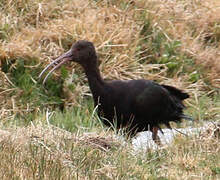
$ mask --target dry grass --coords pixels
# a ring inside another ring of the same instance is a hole
[[[219,172],[219,134],[219,129],[211,127],[198,136],[187,138],[183,136],[176,138],[174,145],[164,149],[140,153],[134,153],[130,144],[126,144],[112,137],[112,135],[101,131],[98,135],[94,133],[86,134],[71,134],[71,133],[50,125],[37,124],[39,125],[32,125],[26,128],[10,129],[6,131],[1,131],[1,149],[0,158],[1,156],[0,170],[1,178],[6,179],[16,178],[29,179],[36,179],[40,178],[47,179],[65,179],[78,177],[80,179],[126,179],[131,178],[144,179],[160,177],[171,179],[217,179]]]
[[[76,105],[81,108],[85,106],[82,112],[75,116],[79,119],[87,118],[86,123],[79,126],[91,127],[88,122],[92,113],[87,109],[91,106],[81,102],[85,96],[91,95],[84,75],[81,68],[75,64],[71,64],[53,74],[52,78],[48,80],[46,91],[37,81],[38,73],[52,60],[70,47],[72,43],[80,39],[86,39],[93,42],[99,55],[100,69],[104,78],[111,79],[134,79],[143,78],[156,80],[162,83],[176,86],[190,93],[191,97],[186,103],[189,108],[188,112],[197,120],[215,120],[219,119],[220,106],[219,102],[220,74],[220,12],[220,2],[216,0],[187,0],[183,1],[175,0],[140,0],[136,1],[122,0],[115,1],[111,0],[102,1],[88,0],[83,1],[57,0],[20,0],[16,1],[6,0],[0,2],[0,116],[2,129],[16,121],[20,124],[30,125],[30,121],[39,121],[39,114],[47,108],[54,109],[58,107],[66,109]],[[1,160],[0,168],[5,179],[15,178],[30,179],[56,177],[62,179],[65,175],[82,179],[102,178],[107,179],[154,179],[158,177],[165,177],[169,179],[217,179],[219,174],[219,139],[195,139],[177,138],[175,145],[165,150],[147,153],[143,156],[134,157],[128,148],[117,147],[118,142],[113,140],[106,143],[102,133],[97,137],[81,139],[77,136],[61,130],[55,130],[50,127],[40,126],[32,126],[4,133],[6,138],[1,137]],[[70,119],[75,125],[85,121]],[[57,119],[64,121],[65,117],[61,116]],[[113,150],[107,149],[113,144]],[[66,144],[62,144],[65,139],[67,139]]]
[[[169,33],[174,39],[179,39],[182,43],[182,51],[187,53],[191,56],[195,58],[195,62],[202,65],[207,71],[207,75],[214,86],[219,87],[220,67],[220,41],[219,43],[220,35],[220,14],[218,13],[220,9],[220,2],[216,0],[214,1],[210,0],[206,1],[168,1],[164,3],[157,1],[156,9],[158,17],[154,19],[158,22],[159,18],[159,23],[162,29]],[[209,43],[215,40],[217,42]]]
[[[188,92],[195,93],[190,87],[187,74],[179,76],[177,74],[171,79],[167,78],[167,72],[168,70],[164,64],[150,64],[148,63],[140,64],[137,55],[141,53],[138,49],[140,42],[143,37],[140,33],[143,27],[143,23],[141,20],[146,13],[146,19],[150,19],[153,27],[162,31],[166,37],[168,42],[175,40],[181,41],[181,49],[180,53],[185,53],[194,59],[195,63],[203,66],[206,74],[204,78],[209,80],[214,87],[219,87],[220,64],[219,55],[219,32],[220,16],[217,12],[220,6],[218,1],[166,1],[166,3],[158,1],[102,1],[98,2],[94,1],[63,1],[59,3],[55,1],[21,1],[16,2],[6,1],[2,3],[2,10],[0,15],[2,31],[1,32],[2,39],[0,45],[0,52],[1,65],[12,59],[24,58],[27,62],[36,57],[38,62],[45,65],[64,51],[75,41],[82,39],[86,39],[94,42],[102,62],[100,67],[104,77],[110,79],[135,79],[139,78],[156,79],[161,81],[184,89]],[[1,70],[1,92],[0,96],[7,96],[14,85],[10,80],[10,74],[5,74]],[[202,88],[206,88],[204,82],[198,82],[196,94]],[[87,88],[78,88],[81,94],[86,93]],[[209,44],[207,38],[217,40],[216,43]],[[10,104],[11,108],[13,103],[3,99],[3,104]],[[69,94],[71,101],[74,101],[75,94]],[[10,68],[16,68],[16,60]],[[148,51],[148,44],[143,51]],[[156,56],[151,53],[146,56]],[[147,38],[153,37],[154,33]],[[41,65],[36,63],[35,67]]]

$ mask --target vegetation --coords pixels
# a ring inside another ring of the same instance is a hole
[[[211,136],[209,132],[198,137],[189,138],[181,136],[176,138],[174,143],[169,148],[139,153],[133,151],[130,142],[125,143],[115,137],[114,132],[108,131],[100,122],[94,110],[91,96],[86,79],[81,67],[74,63],[64,66],[50,77],[44,87],[38,79],[38,75],[46,65],[63,52],[69,49],[72,43],[80,39],[85,39],[93,42],[99,55],[100,69],[105,79],[136,79],[141,78],[150,79],[183,89],[191,95],[190,99],[185,102],[188,107],[187,114],[192,115],[195,120],[195,124],[205,121],[218,121],[220,117],[220,14],[220,0],[207,0],[195,1],[191,0],[179,1],[145,0],[132,1],[126,0],[87,0],[83,1],[57,0],[20,0],[16,1],[2,0],[0,4],[0,129],[0,179],[165,179],[220,179],[220,153],[218,136]]]

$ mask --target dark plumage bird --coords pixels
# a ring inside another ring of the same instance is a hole
[[[54,66],[46,76],[43,82],[43,84],[52,72],[63,64],[68,61],[73,61],[78,63],[83,67],[86,74],[93,97],[95,106],[98,106],[98,114],[104,124],[108,126],[114,126],[118,130],[122,128],[126,131],[128,136],[132,137],[141,131],[150,130],[154,133],[152,136],[154,140],[159,140],[157,134],[158,129],[161,130],[158,125],[163,124],[170,128],[170,121],[179,122],[183,118],[188,119],[190,118],[183,114],[183,110],[185,107],[182,101],[190,96],[189,95],[174,87],[166,85],[160,85],[150,80],[143,80],[145,79],[123,81],[119,80],[107,81],[103,80],[100,74],[97,63],[97,55],[93,43],[81,40],[72,45],[70,50],[59,57],[46,67],[41,73],[39,77],[41,77],[46,70],[53,66]]]

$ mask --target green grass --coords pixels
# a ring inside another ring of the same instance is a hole
[[[86,101],[82,102],[80,107],[74,107],[67,109],[63,111],[55,111],[49,122],[54,125],[56,126],[64,129],[71,132],[78,132],[76,131],[88,132],[92,130],[94,130],[94,128],[102,127],[101,126],[99,119],[97,116],[96,112],[94,109],[93,103],[92,99],[87,99]]]
[[[93,106],[93,102],[85,75],[80,67],[74,64],[63,66],[49,77],[45,85],[38,78],[39,74],[50,61],[69,49],[72,43],[79,39],[87,39],[94,42],[100,59],[100,68],[104,77],[108,79],[136,79],[141,78],[152,79],[161,83],[177,86],[190,94],[190,98],[186,102],[186,113],[195,119],[193,126],[205,121],[219,121],[220,99],[218,68],[219,48],[219,22],[218,13],[211,11],[218,7],[213,1],[209,1],[197,3],[192,7],[191,2],[181,1],[164,5],[160,2],[137,1],[73,1],[65,0],[35,1],[31,0],[11,1],[0,1],[0,134],[0,179],[127,179],[147,179],[151,180],[162,179],[220,179],[220,167],[219,138],[212,136],[207,132],[197,137],[178,136],[172,145],[166,148],[141,152],[134,152],[130,141],[115,139],[116,131],[103,126],[99,119]],[[183,128],[187,125],[183,123],[174,126]],[[208,5],[210,5],[209,11],[205,12]],[[213,16],[209,16],[210,11]]]

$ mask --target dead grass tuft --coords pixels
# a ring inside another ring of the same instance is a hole
[[[192,96],[186,102],[190,112],[196,120],[211,120],[219,119],[220,57],[220,1],[216,0],[187,1],[171,0],[107,1],[77,0],[69,1],[41,0],[43,1],[23,0],[15,1],[7,0],[0,2],[0,117],[2,126],[7,125],[14,121],[27,121],[26,125],[37,119],[42,108],[66,107],[76,105],[83,107],[82,98],[91,95],[82,70],[77,64],[71,64],[53,74],[53,78],[48,79],[48,86],[44,89],[38,82],[37,76],[41,70],[56,57],[68,49],[72,43],[80,39],[86,39],[94,43],[99,56],[101,73],[105,79],[133,79],[144,78],[154,80],[183,89]],[[111,135],[101,134],[73,134],[51,125],[45,126],[41,124],[26,127],[1,131],[0,178],[50,179],[56,177],[60,179],[71,178],[86,179],[96,178],[109,179],[153,179],[166,177],[170,179],[201,179],[218,178],[219,172],[219,127],[209,130],[201,135],[201,139],[195,138],[178,137],[172,147],[154,152],[149,152],[140,157],[132,155],[129,144],[127,148],[121,148],[120,142],[114,140]],[[81,119],[75,124],[84,122],[82,113],[77,110],[75,119]],[[59,118],[69,125],[68,117],[61,116]],[[90,116],[89,110],[85,110],[85,116]],[[80,123],[80,127],[85,125]]]
[[[15,113],[22,114],[26,112],[30,112],[30,106],[33,102],[19,102],[21,97],[25,94],[24,90],[13,81],[12,73],[17,67],[22,58],[25,62],[26,71],[31,71],[46,65],[70,47],[72,43],[80,39],[86,39],[94,42],[101,62],[100,67],[102,74],[105,79],[133,79],[144,78],[158,81],[164,84],[172,85],[182,89],[191,94],[192,99],[187,103],[191,104],[196,111],[199,111],[200,97],[207,94],[212,94],[213,91],[212,86],[220,88],[219,29],[220,16],[218,12],[220,6],[218,1],[165,1],[156,1],[152,0],[135,2],[131,1],[105,1],[101,2],[89,1],[66,1],[58,2],[53,0],[38,2],[30,0],[14,2],[10,1],[5,1],[4,6],[1,6],[0,20],[1,34],[2,39],[0,42],[0,63],[2,68],[0,72],[0,79],[1,87],[0,92],[1,108],[0,118],[14,117]],[[63,85],[62,96],[65,102],[63,106],[80,105],[79,100],[83,96],[89,94],[88,86],[85,83],[85,77],[78,65],[67,65],[67,70],[72,71]],[[176,49],[169,49],[177,52],[176,59],[174,63],[181,64],[178,70],[170,77],[168,63],[160,62],[160,60],[165,54],[163,48],[157,52],[151,51],[152,46],[163,46],[177,40],[182,44]],[[189,72],[184,70],[186,62],[185,56],[192,61],[193,65],[190,65]],[[142,34],[143,28],[146,23],[150,23],[147,36]],[[36,73],[31,76],[31,83],[37,85],[37,78]],[[56,80],[60,79],[59,71],[54,74]],[[158,31],[166,38],[164,39],[159,39]],[[189,81],[192,76],[197,78],[195,82]],[[32,111],[38,111],[40,107],[32,107]],[[6,65],[10,68],[6,71],[2,69]],[[150,43],[143,41],[143,39],[152,40]],[[31,64],[33,61],[37,61],[35,65]],[[75,87],[70,90],[70,86]],[[77,77],[73,78],[76,73]]]
[[[17,149],[24,148],[26,145],[34,143],[34,144],[43,145],[47,150],[52,152],[49,147],[51,146],[55,147],[59,147],[62,142],[66,141],[70,142],[74,144],[74,146],[81,146],[90,147],[95,149],[99,149],[103,151],[107,151],[118,146],[119,145],[116,140],[115,140],[109,135],[104,134],[102,133],[98,135],[94,133],[86,134],[73,134],[69,132],[59,128],[51,125],[48,126],[40,124],[38,125],[32,125],[28,127],[19,128],[15,130],[16,129],[0,130],[1,136],[0,142],[9,142]]]
[[[0,132],[1,136],[0,142],[2,149],[0,156],[2,159],[0,169],[1,177],[10,178],[15,177],[36,178],[40,176],[49,179],[53,176],[66,178],[80,177],[81,180],[91,176],[99,178],[107,178],[114,179],[120,175],[126,179],[132,176],[137,178],[164,177],[171,179],[174,178],[183,179],[196,177],[200,179],[205,178],[218,178],[219,173],[218,171],[219,141],[219,137],[215,136],[216,132],[219,134],[219,129],[218,124],[209,124],[201,134],[188,138],[186,136],[180,135],[176,138],[174,144],[156,151],[140,152],[134,155],[132,147],[128,144],[124,147],[120,141],[115,139],[110,135],[102,132],[98,135],[94,133],[86,134],[74,134],[50,125],[45,125],[39,124],[30,126],[25,128],[9,129]],[[10,169],[6,168],[10,165]],[[55,167],[56,171],[53,170]],[[130,173],[128,174],[128,169]]]
[[[171,36],[175,39],[179,39],[182,43],[182,51],[187,53],[191,56],[195,58],[195,62],[203,66],[206,70],[207,75],[213,86],[220,88],[219,80],[220,72],[220,58],[219,54],[220,50],[219,35],[220,14],[218,13],[220,9],[220,5],[219,1],[213,1],[211,0],[207,1],[166,1],[166,3],[158,1],[150,1],[157,5],[150,12],[151,14],[156,16],[154,19],[167,34],[169,36]],[[144,7],[148,7],[148,3],[146,3]]]

